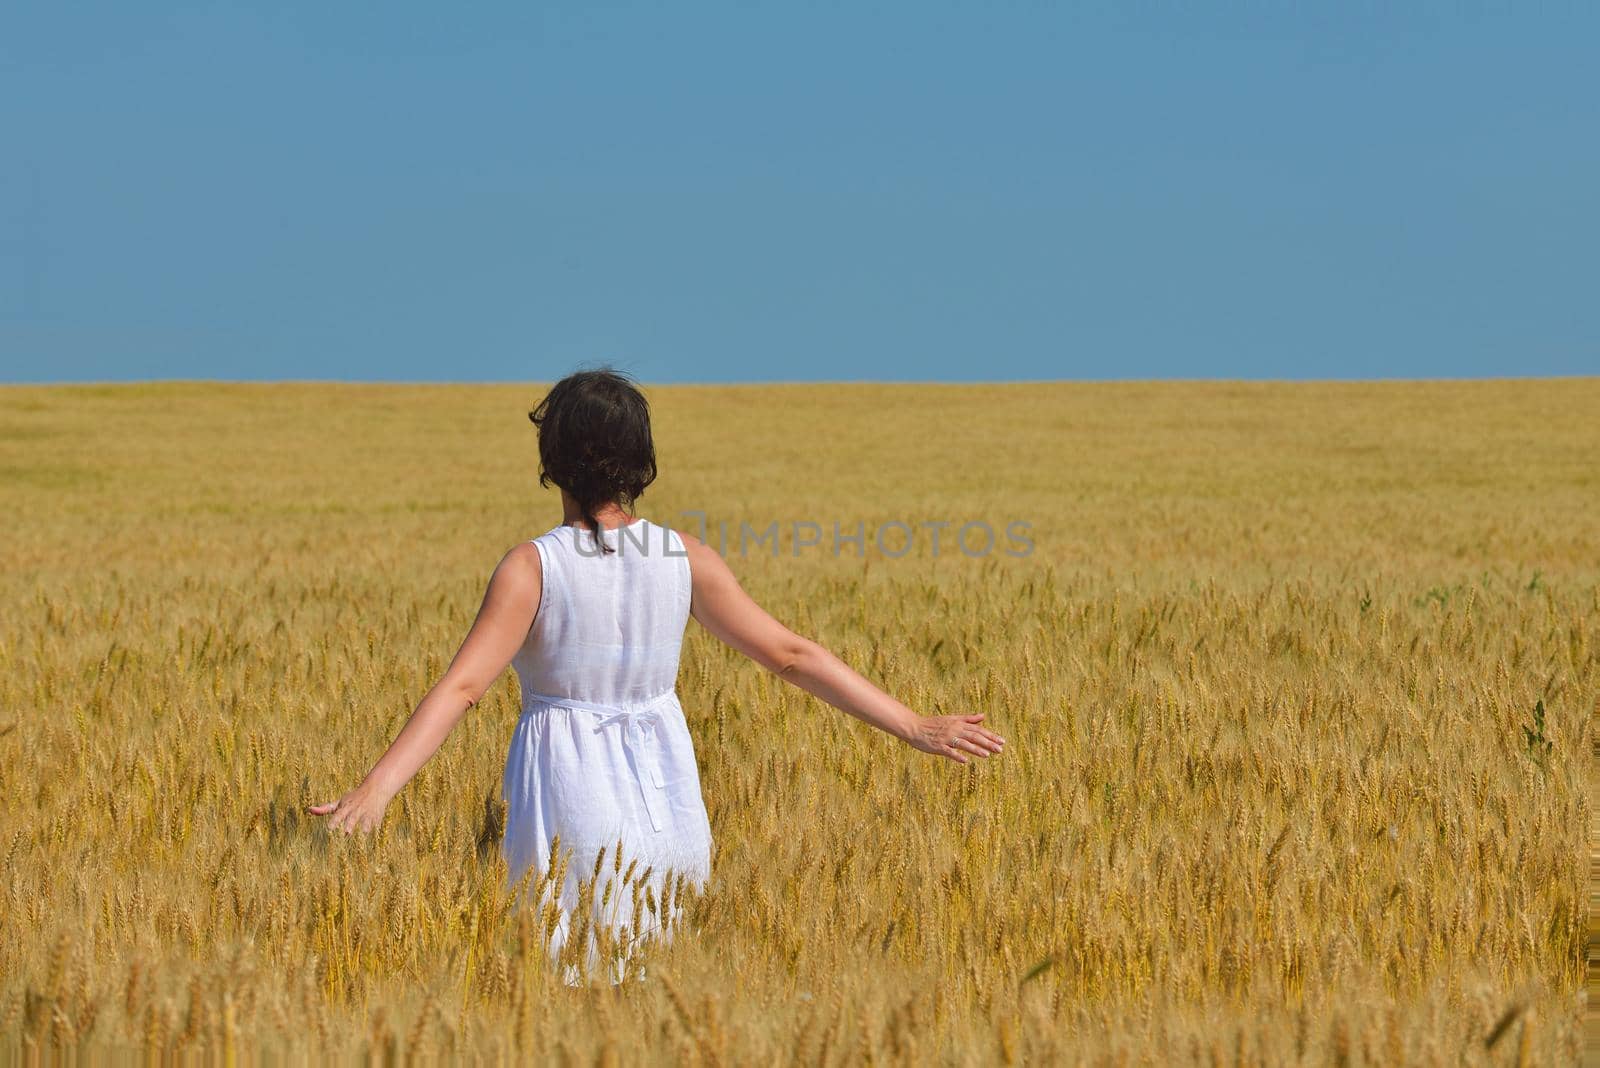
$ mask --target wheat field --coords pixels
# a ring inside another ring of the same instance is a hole
[[[395,801],[375,838],[330,836],[302,808],[353,787],[450,660],[502,552],[559,522],[559,502],[537,486],[533,386],[154,384],[0,389],[0,503],[6,516],[0,635],[0,1060],[125,1051],[154,1058],[610,1063],[1571,1064],[1582,1048],[1591,721],[1600,699],[1600,379],[1483,382],[651,387],[662,475],[638,511],[666,525],[780,525],[779,543],[726,551],[745,587],[774,613],[925,713],[985,712],[1007,751],[964,766],[918,753],[761,672],[690,624],[679,679],[716,844],[712,881],[670,943],[649,947],[645,980],[565,987],[540,960],[540,916],[508,907],[498,846],[500,774],[518,703],[509,672]],[[1032,551],[966,554],[948,541],[963,523],[1026,523]],[[794,548],[786,532],[802,521],[824,529],[821,546]],[[833,552],[832,524],[868,535]],[[922,524],[951,523],[936,555]]]

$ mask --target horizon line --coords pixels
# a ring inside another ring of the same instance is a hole
[[[1224,376],[1211,377],[951,379],[871,379],[675,380],[650,379],[616,367],[645,387],[702,388],[749,388],[843,386],[891,386],[944,387],[1070,385],[1197,385],[1245,384],[1258,385],[1331,385],[1588,381],[1600,378],[1600,372],[1563,374],[1473,375],[1411,377],[1289,378]],[[554,383],[558,378],[493,379],[233,378],[173,378],[29,380],[0,380],[0,388],[43,388],[173,386],[392,386],[506,387]]]

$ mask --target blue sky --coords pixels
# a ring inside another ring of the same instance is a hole
[[[1338,4],[946,4],[918,3],[121,4],[7,4],[0,27],[0,380],[245,379],[548,380],[579,364],[609,359],[653,381],[1463,377],[1599,373],[1600,80],[1593,63],[1600,9],[1556,5]]]

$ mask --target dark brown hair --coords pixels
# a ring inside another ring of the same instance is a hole
[[[613,552],[599,535],[600,526],[593,513],[609,501],[628,509],[658,475],[650,426],[648,402],[629,376],[606,366],[571,374],[556,383],[528,416],[538,429],[541,486],[548,487],[552,482],[574,498],[603,552]]]

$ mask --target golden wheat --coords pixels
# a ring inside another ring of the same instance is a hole
[[[7,517],[0,627],[0,1055],[8,1060],[74,1048],[238,1056],[549,1058],[588,1062],[1278,1064],[1568,1063],[1577,1057],[1585,923],[1590,717],[1600,712],[1600,380],[1489,383],[711,387],[652,389],[663,475],[640,511],[668,525],[819,524],[822,546],[728,553],[748,589],[778,615],[930,714],[980,709],[1009,741],[1003,756],[962,767],[913,752],[757,670],[691,626],[679,675],[717,845],[709,893],[661,893],[618,854],[602,898],[658,919],[683,906],[678,935],[638,948],[646,980],[567,988],[543,959],[557,915],[516,905],[497,853],[499,775],[518,700],[508,675],[394,803],[376,838],[330,836],[302,808],[352,786],[448,662],[501,552],[557,522],[554,495],[538,490],[529,409],[538,388],[181,384],[0,390],[0,503]],[[972,522],[1030,522],[1031,554],[967,556],[947,539]],[[899,521],[918,534],[905,556],[880,553],[871,533]],[[868,530],[864,553],[829,551],[833,523]],[[936,557],[920,523],[950,522]]]

